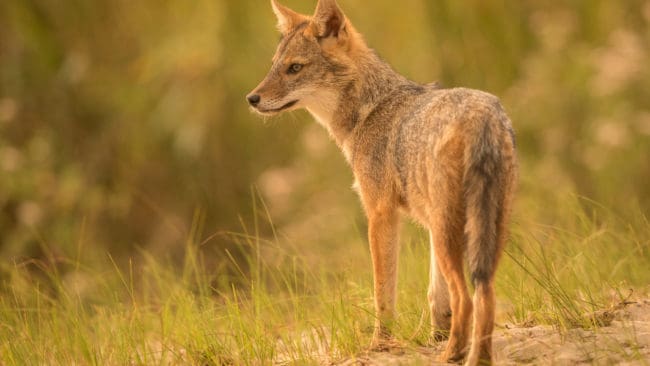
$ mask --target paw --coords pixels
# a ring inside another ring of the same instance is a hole
[[[383,331],[375,330],[370,347],[370,351],[377,352],[385,352],[389,351],[391,347],[391,343],[393,343],[392,337],[389,332]]]
[[[454,343],[452,338],[447,345],[444,352],[442,353],[438,359],[440,362],[455,363],[460,364],[465,358],[466,353],[466,349],[455,342]]]
[[[450,353],[446,351],[440,356],[439,356],[437,361],[443,363],[461,364],[465,357],[465,354],[462,352],[452,352]]]
[[[373,338],[372,342],[371,342],[369,350],[372,352],[388,352],[390,349],[390,341],[387,339],[379,339]]]
[[[400,355],[404,354],[405,346],[393,338],[383,338],[381,339],[373,340],[370,347],[369,352],[386,352],[390,353],[394,355]]]

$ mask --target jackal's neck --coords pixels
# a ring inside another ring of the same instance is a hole
[[[349,160],[346,144],[357,125],[361,123],[400,86],[413,83],[392,69],[390,65],[379,58],[374,51],[367,49],[358,56],[350,74],[338,88],[323,93],[322,102],[315,106],[307,108],[316,119],[326,127],[338,145],[343,149],[344,153]]]

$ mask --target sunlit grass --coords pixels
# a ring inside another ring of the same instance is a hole
[[[50,260],[4,264],[0,302],[0,358],[4,364],[216,364],[268,364],[274,362],[297,362],[326,363],[358,354],[370,343],[373,320],[370,262],[368,256],[345,258],[346,253],[331,253],[341,257],[341,266],[327,267],[307,263],[297,250],[276,238],[262,239],[253,229],[226,236],[241,252],[229,254],[231,261],[216,272],[207,265],[199,240],[192,235],[188,238],[182,269],[144,252],[136,260],[120,264],[107,255],[91,264],[60,258]],[[641,215],[637,221],[627,221],[585,199],[564,199],[557,223],[546,224],[524,221],[521,215],[515,215],[512,235],[497,276],[497,286],[500,314],[498,323],[551,324],[561,331],[576,327],[595,327],[599,322],[589,315],[624,298],[630,289],[647,284],[650,279],[649,224]],[[421,235],[407,235],[403,243],[400,265],[397,336],[408,348],[426,343],[429,330],[426,300],[428,244]],[[366,245],[360,240],[355,245]]]
[[[629,217],[623,218],[587,199],[574,197],[565,197],[562,202],[548,202],[557,205],[558,212],[564,212],[553,225],[542,224],[529,221],[514,222],[511,242],[506,250],[506,255],[498,277],[499,290],[508,299],[512,309],[507,318],[516,323],[528,322],[553,324],[562,329],[578,326],[587,327],[594,325],[597,319],[590,319],[589,314],[625,299],[634,288],[650,283],[650,238],[648,221],[639,213],[630,213]]]

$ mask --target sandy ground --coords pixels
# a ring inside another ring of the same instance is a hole
[[[522,327],[504,326],[495,330],[494,337],[495,362],[499,365],[519,365],[523,364],[544,365],[650,365],[650,300],[627,301],[613,309],[596,314],[604,326],[593,329],[572,329],[563,333],[549,326]],[[366,353],[335,363],[342,366],[362,365],[437,365],[435,359],[445,345],[441,344],[436,348],[397,349],[389,353]]]

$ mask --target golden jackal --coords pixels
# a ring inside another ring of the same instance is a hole
[[[399,214],[400,208],[430,230],[431,259],[428,298],[430,304],[433,342],[450,337],[441,360],[458,362],[464,358],[471,330],[470,321],[473,313],[473,329],[467,365],[492,362],[491,335],[493,330],[495,300],[493,280],[506,235],[506,227],[517,174],[513,132],[510,121],[496,97],[481,91],[460,88],[443,89],[434,84],[421,85],[408,80],[396,72],[369,48],[334,0],[319,0],[315,14],[311,17],[297,13],[271,0],[282,37],[268,75],[246,98],[258,113],[268,115],[305,107],[328,131],[341,149],[353,170],[361,200],[369,222],[369,238],[374,274],[376,321],[372,347],[380,350],[388,344],[395,315]],[[473,301],[469,294],[463,270],[464,254],[466,254],[474,292]]]

